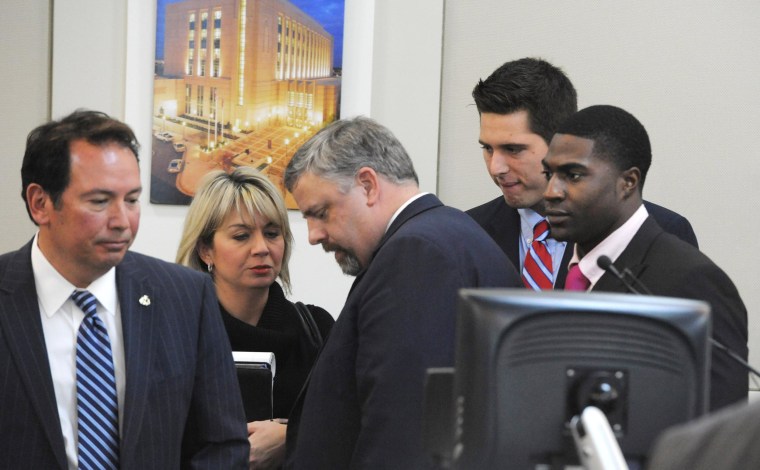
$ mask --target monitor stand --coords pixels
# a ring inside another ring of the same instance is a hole
[[[593,406],[587,406],[582,413],[573,417],[570,423],[570,427],[581,463],[586,470],[629,470],[618,443],[606,417],[600,409]]]

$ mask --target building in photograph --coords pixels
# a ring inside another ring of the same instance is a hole
[[[153,203],[184,203],[208,171],[219,168],[228,170],[241,165],[252,166],[265,173],[283,192],[289,207],[294,208],[295,204],[281,182],[284,169],[297,148],[323,126],[339,117],[341,77],[333,68],[334,38],[320,24],[287,0],[186,0],[166,5],[164,28],[164,58],[156,61],[153,110],[154,134],[151,197]],[[182,142],[182,153],[161,137]],[[177,159],[184,161],[182,166],[170,166]]]
[[[340,79],[333,76],[333,38],[320,24],[286,0],[188,0],[166,5],[163,75],[156,77],[154,107],[154,113],[195,118],[201,122],[215,121],[231,128],[251,130],[265,126],[284,125],[297,128],[319,126],[338,117]]]

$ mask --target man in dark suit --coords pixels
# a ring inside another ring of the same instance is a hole
[[[479,80],[472,93],[480,118],[480,141],[487,169],[493,180],[503,193],[500,197],[467,211],[495,240],[515,266],[522,267],[533,238],[533,227],[543,219],[543,193],[546,181],[542,174],[541,161],[545,155],[550,141],[558,126],[577,110],[577,95],[572,83],[560,69],[541,59],[524,58],[503,64],[485,80]],[[662,228],[697,247],[697,239],[688,220],[673,211],[645,201],[647,210]],[[569,260],[574,247],[550,238],[543,242],[551,257],[553,268],[551,274],[556,288],[563,288]]]
[[[639,121],[624,110],[611,106],[592,106],[577,113],[558,128],[543,163],[548,182],[545,193],[545,212],[554,238],[575,243],[568,276],[569,282],[577,266],[583,276],[576,278],[585,282],[591,291],[626,292],[630,290],[617,276],[596,265],[600,256],[608,256],[620,270],[629,269],[640,283],[638,290],[648,290],[655,295],[703,300],[710,304],[712,311],[712,337],[747,361],[747,316],[745,307],[734,285],[725,273],[699,250],[663,230],[642,203],[642,189],[651,161],[651,149],[647,133]],[[746,399],[748,391],[748,370],[723,351],[713,348],[711,369],[710,406],[712,410]]]
[[[646,470],[679,470],[683,469],[696,470],[743,470],[760,468],[760,402],[754,402],[737,404],[683,425],[672,427],[660,436],[654,446]]]
[[[182,267],[127,251],[138,231],[141,187],[135,136],[127,125],[96,112],[78,111],[60,120],[42,125],[29,134],[22,169],[22,196],[38,231],[33,240],[19,250],[0,256],[0,453],[0,468],[119,468],[123,469],[210,468],[246,468],[248,448],[245,421],[228,340],[223,328],[211,279]],[[96,373],[89,362],[99,363]]]
[[[357,276],[341,313],[311,374],[296,428],[292,413],[287,444],[287,467],[315,469],[368,468],[423,469],[434,463],[424,455],[422,441],[422,418],[424,379],[427,368],[454,366],[455,320],[458,290],[467,287],[503,287],[520,285],[516,270],[486,233],[461,211],[444,206],[434,195],[420,192],[413,164],[398,140],[385,128],[366,117],[335,122],[310,139],[294,156],[285,173],[285,182],[307,221],[310,242],[332,252],[345,273]]]

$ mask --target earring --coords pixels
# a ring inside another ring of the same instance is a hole
[[[207,265],[207,269],[209,273],[212,273],[213,269],[213,264],[209,263]]]

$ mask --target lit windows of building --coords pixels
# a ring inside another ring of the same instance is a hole
[[[238,79],[238,97],[237,101],[239,106],[243,106],[245,97],[245,64],[246,42],[246,24],[247,0],[240,0],[239,13],[239,36]]]
[[[207,47],[208,33],[208,11],[203,11],[201,14],[201,23],[200,44],[199,61],[200,59],[199,70],[199,76],[206,76]]]
[[[217,114],[217,88],[215,87],[211,87],[210,89],[209,100],[209,107],[210,113]]]
[[[275,69],[275,77],[278,79],[282,79],[282,30],[283,26],[282,21],[282,16],[278,14],[277,43],[277,57]]]
[[[197,116],[202,117],[204,114],[204,103],[203,90],[204,92],[203,86],[199,85],[197,88],[196,99],[197,103],[196,104],[196,112]]]
[[[188,51],[188,55],[186,73],[188,75],[192,75],[193,73],[194,53],[194,49],[189,49]]]
[[[214,31],[213,52],[212,77],[220,77],[221,53],[221,37],[222,33],[221,24],[222,11],[217,9],[214,13]]]
[[[310,127],[337,116],[340,99],[340,78],[333,77],[332,56],[333,38],[320,24],[286,0],[185,0],[166,5],[166,25],[164,70],[158,80],[180,80],[173,86],[164,86],[167,95],[163,100],[171,99],[174,92],[180,111],[205,117],[213,114],[210,89],[215,88],[214,95],[218,107],[219,121],[224,124],[254,122],[269,126],[303,122]]]
[[[195,44],[195,13],[190,13],[188,17],[188,38],[187,61],[185,71],[186,75],[193,75],[193,64]]]

